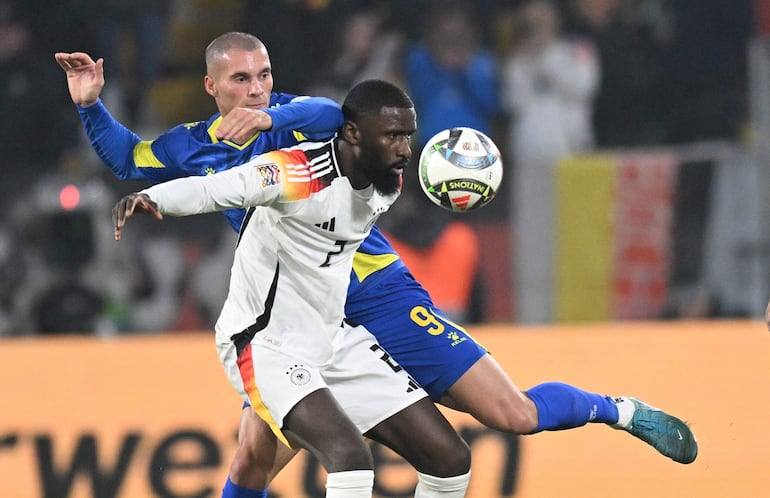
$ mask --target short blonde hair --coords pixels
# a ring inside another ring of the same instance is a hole
[[[253,35],[242,32],[227,32],[214,39],[207,47],[205,53],[206,66],[208,72],[213,62],[222,57],[229,51],[235,49],[249,51],[259,50],[265,48],[263,42]]]

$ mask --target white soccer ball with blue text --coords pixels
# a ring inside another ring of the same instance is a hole
[[[484,133],[468,127],[456,127],[441,131],[428,140],[421,153],[418,167],[420,184],[425,195],[435,204],[454,212],[466,212],[475,210],[487,204],[493,199],[499,188],[503,177],[503,165],[497,145]]]

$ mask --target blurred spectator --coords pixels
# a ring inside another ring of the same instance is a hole
[[[244,23],[241,30],[256,35],[270,50],[273,73],[280,76],[276,79],[276,87],[280,87],[284,92],[295,94],[305,94],[304,89],[310,85],[309,76],[318,74],[327,58],[333,39],[330,35],[336,30],[341,17],[361,4],[362,0],[263,0],[244,2]]]
[[[217,227],[212,227],[209,236],[214,232],[215,237],[209,237],[208,244],[203,250],[201,255],[191,272],[187,289],[194,305],[201,315],[206,327],[213,328],[217,318],[227,297],[229,286],[229,278],[234,256],[234,251],[237,241],[237,233],[218,219]]]
[[[346,19],[343,28],[337,31],[337,42],[329,52],[330,58],[318,78],[312,78],[306,93],[310,95],[319,95],[329,97],[341,104],[349,89],[362,80],[375,79],[394,80],[400,67],[397,60],[403,40],[401,33],[394,31],[386,31],[383,26],[385,13],[381,10],[373,8],[363,8],[352,12]]]
[[[485,291],[481,268],[480,242],[472,226],[451,213],[432,204],[421,192],[416,175],[416,168],[410,167],[405,172],[404,182],[405,187],[398,201],[391,208],[387,214],[379,219],[378,225],[414,276],[430,294],[435,305],[454,321],[466,324],[481,323],[485,317]]]
[[[669,298],[664,317],[690,318],[716,316],[747,316],[758,303],[752,296],[757,294],[750,273],[755,270],[751,226],[758,226],[755,209],[763,195],[755,188],[754,168],[737,157],[731,160],[705,158],[683,162],[678,168]],[[667,77],[660,82],[670,110],[665,120],[668,143],[685,143],[717,139],[742,140],[747,120],[747,50],[751,27],[751,3],[747,0],[705,0],[696,4],[678,0],[671,2],[673,34],[668,61]]]
[[[56,48],[61,49],[62,43],[71,44],[78,47],[87,46],[95,40],[89,25],[83,21],[91,15],[95,2],[80,0],[58,0],[54,3],[50,0],[0,0],[0,18],[4,19],[11,18],[22,24],[33,34],[32,43],[36,49],[48,57]]]
[[[28,271],[16,289],[20,324],[16,333],[94,333],[106,335],[124,331],[164,330],[175,318],[178,306],[178,286],[181,279],[181,264],[177,262],[180,248],[174,240],[162,237],[149,239],[137,247],[115,245],[110,214],[115,195],[102,181],[95,179],[84,181],[71,175],[49,175],[34,184],[23,204],[15,206],[13,221],[21,234]],[[145,271],[136,272],[137,266]]]
[[[748,0],[705,0],[698,2],[683,0],[664,1],[658,0],[631,1],[627,0],[572,0],[569,4],[567,30],[593,39],[599,52],[602,68],[601,90],[597,97],[594,114],[598,145],[604,147],[671,144],[714,139],[740,139],[746,123],[747,111],[747,82],[746,51],[752,28],[752,2]]]
[[[420,119],[418,140],[415,145],[418,151],[428,139],[443,129],[459,126],[471,127],[492,136],[493,121],[498,112],[499,100],[499,81],[497,60],[493,53],[481,44],[478,21],[474,18],[475,8],[464,2],[455,2],[443,0],[432,4],[424,16],[425,39],[407,47],[404,59],[404,76],[408,90],[413,99]]]
[[[520,11],[520,38],[504,61],[502,93],[504,108],[512,116],[508,143],[511,151],[508,170],[513,172],[511,204],[512,222],[515,311],[518,320],[527,323],[543,323],[551,320],[553,239],[554,169],[559,159],[573,153],[590,149],[594,143],[591,120],[592,104],[597,88],[600,70],[594,48],[589,42],[564,37],[561,32],[559,12],[549,0],[534,0],[526,3]]]
[[[65,150],[76,148],[78,141],[76,116],[72,116],[71,109],[67,104],[66,90],[52,84],[56,79],[56,67],[51,67],[50,58],[40,47],[40,34],[33,31],[28,12],[15,2],[0,2],[0,87],[0,93],[3,97],[0,103],[3,119],[0,125],[0,154],[3,166],[3,180],[0,184],[0,204],[17,199],[27,186],[42,174],[55,168]]]
[[[151,118],[150,114],[149,91],[160,74],[166,39],[168,35],[168,22],[170,15],[170,0],[102,0],[93,4],[93,11],[89,17],[93,24],[93,28],[99,43],[98,57],[104,58],[107,62],[104,67],[105,77],[110,83],[105,92],[104,99],[107,105],[124,121],[130,126],[148,125]]]
[[[27,274],[27,265],[19,238],[12,226],[5,220],[0,220],[0,336],[17,334],[21,324],[19,297],[18,290]]]
[[[671,109],[666,117],[668,133],[664,140],[669,143],[678,143],[714,139],[741,139],[747,120],[747,50],[752,28],[752,2],[748,0],[702,0],[694,3],[683,0],[671,1],[673,33],[667,74],[661,77],[662,92],[666,97]]]
[[[600,88],[594,106],[594,124],[597,146],[608,147],[660,144],[666,134],[665,117],[669,112],[668,101],[662,92],[660,83],[666,77],[664,59],[670,34],[661,18],[665,19],[664,15],[656,17],[646,16],[641,6],[650,2],[632,2],[625,0],[570,0],[564,27],[567,33],[590,40],[596,45],[602,70]]]

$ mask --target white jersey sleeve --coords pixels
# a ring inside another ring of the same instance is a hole
[[[141,190],[156,202],[161,213],[173,216],[183,216],[214,212],[230,208],[244,208],[269,205],[283,198],[283,187],[285,183],[280,180],[283,171],[266,156],[258,156],[244,164],[225,171],[203,177],[190,177],[173,180]]]

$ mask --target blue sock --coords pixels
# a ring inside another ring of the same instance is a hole
[[[228,475],[226,483],[222,491],[222,498],[268,498],[268,490],[255,490],[240,486],[233,483]]]
[[[611,397],[587,392],[567,384],[556,382],[550,382],[537,385],[525,392],[535,404],[538,411],[538,426],[535,432],[563,430],[582,426],[589,422],[613,424],[618,422],[618,410],[615,403]]]

